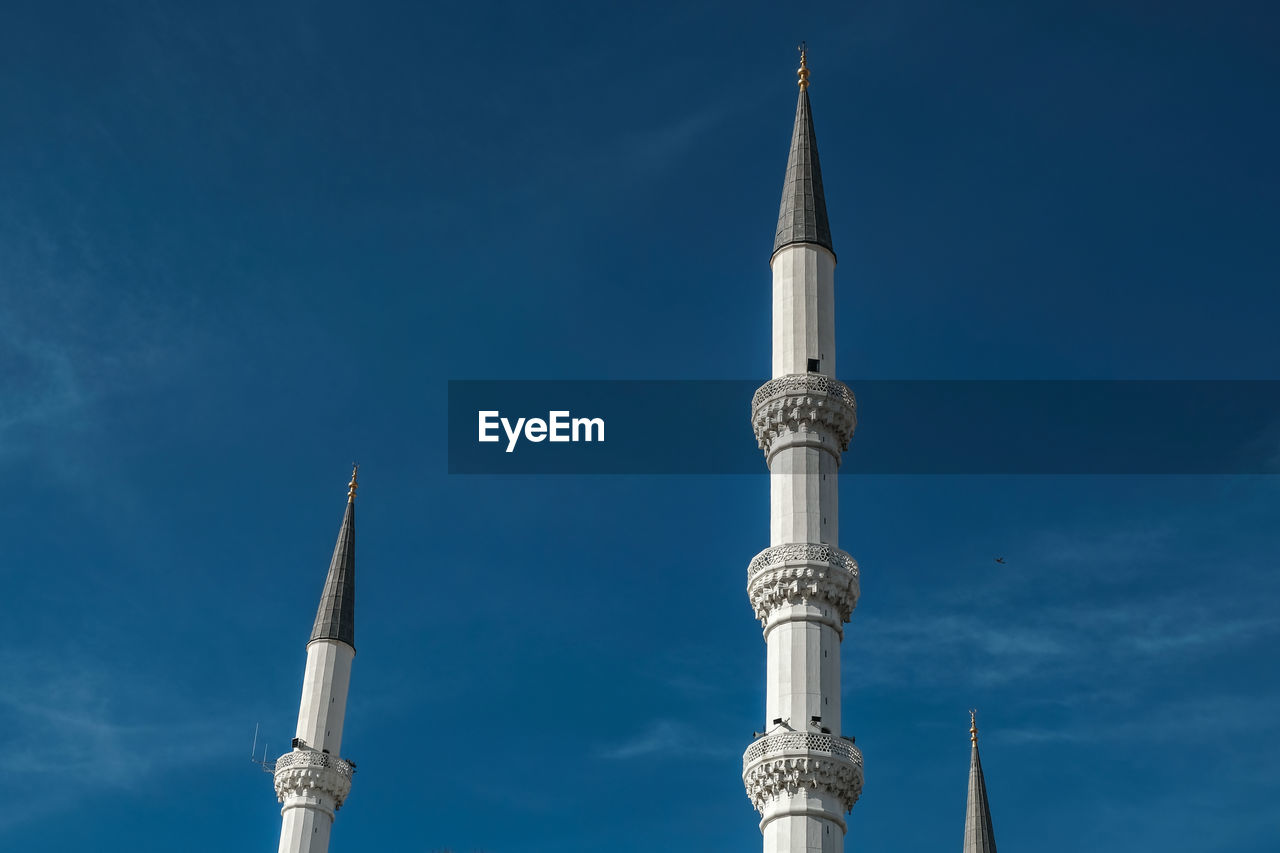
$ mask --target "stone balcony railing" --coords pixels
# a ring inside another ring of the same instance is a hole
[[[848,553],[838,548],[827,544],[793,543],[767,548],[755,556],[750,563],[747,570],[749,582],[763,571],[787,563],[815,563],[824,564],[843,571],[856,578],[858,574],[858,563]]]
[[[819,620],[829,624],[843,636],[843,624],[849,620],[858,601],[860,589],[858,564],[849,554],[829,544],[794,543],[771,547],[759,553],[749,564],[747,590],[755,615],[767,629],[773,616],[782,608],[792,605],[811,605],[820,609]]]
[[[748,795],[756,809],[764,814],[771,802],[806,795],[831,796],[842,806],[842,813],[851,810],[861,793],[863,785],[862,755],[850,740],[832,735],[810,732],[783,731],[761,737],[749,746],[743,757],[743,779]]]
[[[295,749],[280,756],[274,763],[274,785],[279,802],[286,803],[286,809],[292,804],[316,808],[331,814],[341,807],[350,791],[355,767],[351,762],[330,754],[312,749]]]
[[[857,416],[856,399],[847,385],[823,374],[790,374],[770,380],[760,387],[753,395],[751,421],[760,448],[770,460],[776,446],[787,446],[797,442],[810,446],[824,446],[838,457],[846,450],[856,428]]]
[[[753,395],[752,404],[753,410],[772,397],[795,393],[799,391],[812,394],[820,394],[838,399],[856,414],[856,400],[854,394],[846,384],[826,375],[813,373],[790,374],[772,379],[764,383]]]
[[[745,752],[743,758],[744,772],[755,762],[766,757],[805,755],[823,753],[846,759],[861,768],[862,762],[862,755],[851,740],[833,735],[813,732],[784,731],[762,736],[754,741]]]
[[[303,749],[290,752],[280,756],[275,763],[275,771],[291,767],[322,767],[335,769],[340,775],[350,778],[353,774],[355,769],[352,763],[346,760],[328,753],[311,749]]]

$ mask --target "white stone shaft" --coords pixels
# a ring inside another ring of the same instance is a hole
[[[772,377],[808,373],[809,359],[819,359],[817,372],[836,378],[834,315],[834,280],[835,256],[828,250],[815,244],[799,243],[785,246],[776,253],[771,262],[773,280],[772,331]]]
[[[320,639],[309,642],[296,735],[310,747],[339,756],[354,650],[344,642],[328,639]]]
[[[767,649],[766,729],[774,729],[777,718],[796,731],[817,731],[820,726],[839,736],[841,715],[839,615],[833,615],[828,606],[794,604],[772,613],[765,630]],[[835,379],[834,282],[835,255],[814,244],[793,244],[780,249],[772,260],[772,377],[816,372]],[[838,546],[838,449],[832,441],[826,447],[784,446],[770,460],[771,514],[770,544],[814,543]],[[785,799],[766,810],[761,823],[765,853],[842,853],[845,828],[842,806],[832,797],[815,790]]]
[[[309,643],[298,720],[295,735],[312,749],[339,757],[354,650],[344,642],[320,638]],[[310,789],[295,792],[285,797],[282,807],[282,825],[279,853],[327,853],[332,825],[337,806],[333,797],[322,791]]]
[[[278,853],[324,853],[328,850],[333,821],[333,804],[331,800],[322,796],[307,797],[303,796],[292,796],[287,799],[282,809],[282,830]]]

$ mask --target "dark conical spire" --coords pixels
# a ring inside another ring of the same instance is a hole
[[[972,745],[963,853],[996,853],[996,848],[985,782],[980,762],[977,740],[976,711],[971,711],[971,741]]]
[[[310,640],[331,639],[346,643],[354,649],[354,604],[355,514],[354,503],[357,486],[356,471],[353,467],[352,479],[349,484],[348,502],[331,561]]]
[[[787,245],[799,243],[816,244],[834,252],[822,183],[818,153],[808,93],[808,71],[805,52],[801,50],[801,66],[798,71],[800,90],[773,251],[777,251]]]

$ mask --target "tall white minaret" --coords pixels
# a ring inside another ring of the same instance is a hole
[[[841,736],[840,642],[859,595],[858,566],[851,556],[838,548],[838,469],[857,422],[854,395],[835,376],[834,281],[835,263],[808,94],[809,74],[802,46],[797,109],[772,259],[772,378],[755,393],[752,404],[752,425],[770,470],[771,523],[770,546],[749,563],[747,591],[767,644],[766,720],[764,730],[743,754],[743,780],[749,797],[760,814],[764,853],[839,853],[844,850],[845,816],[859,797],[863,785],[862,757],[852,740]]]
[[[350,790],[354,764],[339,757],[351,669],[354,656],[354,608],[355,500],[358,473],[353,469],[346,508],[307,651],[307,658],[297,727],[291,750],[275,761],[274,786],[283,810],[279,853],[327,853],[333,819]]]

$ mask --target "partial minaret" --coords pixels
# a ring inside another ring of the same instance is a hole
[[[345,511],[307,651],[307,657],[298,722],[292,750],[276,759],[274,775],[275,790],[282,805],[282,829],[278,853],[327,853],[331,826],[350,789],[355,765],[339,756],[354,649],[354,609],[355,501],[358,472],[353,468]]]
[[[985,782],[979,756],[976,720],[976,710],[971,710],[971,758],[964,838],[964,853],[996,853],[996,848]]]
[[[838,548],[837,472],[856,425],[855,396],[835,377],[834,257],[808,93],[809,71],[802,45],[798,103],[772,258],[772,378],[753,395],[752,424],[770,471],[771,513],[770,547],[755,557],[748,568],[748,594],[768,646],[765,732],[743,754],[743,779],[749,797],[761,815],[764,853],[841,853],[847,826],[844,818],[860,795],[863,782],[862,759],[851,738],[841,737],[840,642],[859,595],[858,566],[851,556]]]

